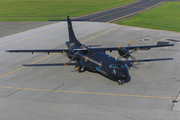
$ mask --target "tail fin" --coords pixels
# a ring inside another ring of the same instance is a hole
[[[67,17],[68,27],[69,37],[69,41],[70,43],[81,44],[77,39],[74,33],[72,25],[71,19],[68,15]]]
[[[67,20],[48,20],[51,21],[67,21],[68,25],[69,39],[70,44],[71,43],[78,44],[82,45],[81,44],[77,39],[75,35],[73,29],[71,20],[72,21],[86,21],[89,19],[76,19],[70,20],[72,19],[68,16],[67,15]]]

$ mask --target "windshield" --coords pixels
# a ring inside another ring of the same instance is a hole
[[[127,65],[125,64],[120,64],[122,65],[116,64],[112,64],[108,67],[110,68],[119,69],[127,68]]]

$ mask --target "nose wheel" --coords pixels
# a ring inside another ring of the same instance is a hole
[[[123,85],[124,81],[125,80],[118,80],[117,84],[118,82],[118,85]]]

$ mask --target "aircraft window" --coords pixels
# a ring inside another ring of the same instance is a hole
[[[121,68],[127,68],[127,65],[125,64],[121,66],[123,67]]]
[[[118,65],[114,65],[112,64],[108,67],[110,68],[119,69],[123,68],[127,68],[126,64]]]

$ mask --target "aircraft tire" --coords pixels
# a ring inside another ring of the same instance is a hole
[[[82,68],[77,71],[80,73],[85,71],[85,67],[83,65]]]
[[[118,80],[117,84],[118,82],[118,85],[123,85],[123,81],[122,80]]]

